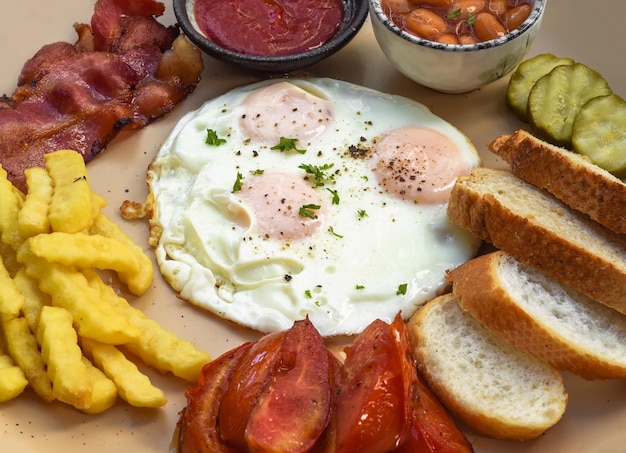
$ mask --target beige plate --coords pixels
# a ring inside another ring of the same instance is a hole
[[[28,392],[0,407],[0,445],[3,452],[39,452],[51,448],[58,451],[91,453],[125,451],[134,453],[167,451],[179,412],[185,405],[184,391],[187,385],[171,377],[152,375],[155,383],[166,391],[169,401],[163,410],[142,410],[120,403],[102,415],[88,416],[56,403],[47,405]],[[313,75],[343,79],[382,91],[406,96],[421,102],[469,136],[482,154],[486,165],[503,166],[485,151],[485,144],[501,134],[509,133],[522,126],[504,106],[506,79],[469,94],[455,95],[439,94],[414,84],[390,67],[377,46],[368,21],[356,39],[336,55],[312,68]],[[120,218],[118,208],[124,199],[144,201],[147,191],[144,179],[146,168],[168,132],[183,114],[231,88],[257,79],[206,57],[206,67],[201,84],[191,97],[166,118],[131,136],[121,137],[89,165],[94,190],[108,200],[107,214],[147,250],[147,225],[142,222],[130,223]],[[562,421],[538,440],[522,443],[499,442],[467,432],[477,453],[500,452],[560,452],[609,453],[626,452],[626,382],[587,382],[567,375],[570,403]],[[548,3],[544,24],[528,56],[544,52],[571,57],[596,69],[605,76],[616,93],[626,97],[626,80],[624,76],[623,19],[626,15],[626,3],[621,0],[602,0],[589,14],[590,2],[581,0],[555,0]],[[0,7],[0,58],[2,62],[0,92],[9,93],[13,91],[22,64],[44,44],[62,40],[74,42],[73,23],[89,21],[93,10],[93,0],[39,0],[13,1],[3,0]],[[257,335],[192,308],[179,300],[158,275],[153,288],[134,303],[165,326],[216,356]],[[168,2],[163,21],[169,24],[175,22]]]

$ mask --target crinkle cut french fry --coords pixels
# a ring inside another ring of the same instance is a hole
[[[24,304],[22,308],[22,316],[25,318],[32,333],[36,334],[39,315],[43,306],[52,304],[50,296],[39,289],[37,281],[27,275],[25,268],[22,267],[15,275],[13,279],[18,289],[24,297]]]
[[[130,292],[135,295],[141,295],[147,290],[152,282],[154,274],[154,268],[151,260],[138,245],[133,242],[116,224],[112,222],[103,214],[99,214],[94,220],[90,230],[90,234],[98,234],[110,238],[115,239],[123,243],[133,252],[140,264],[140,271],[131,275],[120,275],[120,279],[127,285]]]
[[[17,252],[11,246],[0,241],[0,256],[2,259],[5,267],[11,276],[14,276],[17,272],[22,266],[17,260]]]
[[[59,307],[45,306],[41,312],[37,335],[37,340],[41,347],[42,358],[47,365],[47,373],[53,385],[53,394],[58,400],[69,404],[79,409],[87,409],[91,406],[93,386],[87,368],[82,360],[83,355],[78,343],[78,338],[73,326],[73,319],[69,311]]]
[[[48,173],[44,168],[38,167],[32,167],[25,170],[28,191],[24,202],[18,214],[18,231],[20,236],[24,239],[39,234],[50,232],[50,223],[48,219],[48,211],[53,191],[52,181]]]
[[[53,232],[49,234],[33,236],[30,240],[30,246],[33,254],[50,262],[82,268],[112,269],[120,274],[134,274],[140,271],[140,265],[135,256],[126,245],[115,239],[105,237],[100,235],[74,234],[59,232]]]
[[[15,363],[22,369],[27,380],[34,391],[43,399],[48,402],[55,399],[52,387],[52,383],[46,371],[46,366],[39,350],[37,340],[34,335],[30,330],[26,319],[22,317],[18,317],[4,322],[4,327],[8,353]]]
[[[48,262],[33,255],[29,249],[29,238],[18,251],[18,258],[25,266],[28,276],[38,280],[40,289],[50,295],[53,305],[67,309],[72,315],[79,335],[112,344],[122,344],[140,338],[141,331],[127,320],[125,316],[119,313],[107,302],[102,299],[98,291],[90,287],[84,274],[70,267]]]
[[[5,266],[1,255],[0,257],[0,315],[6,316],[10,318],[18,316],[25,302],[25,298],[20,292]]]
[[[70,150],[60,150],[44,155],[45,166],[53,182],[54,188],[49,207],[48,217],[53,231],[59,231],[71,233],[77,233],[88,228],[92,220],[92,198],[88,175],[83,158],[78,152]]]
[[[23,241],[19,234],[18,223],[18,213],[22,206],[23,200],[19,195],[19,193],[8,179],[7,173],[0,164],[0,240],[4,243],[10,245],[15,251]]]
[[[21,368],[13,364],[10,356],[4,354],[0,351],[0,402],[6,402],[20,395],[26,387],[28,383]]]
[[[169,372],[190,382],[196,382],[204,365],[210,361],[210,356],[204,351],[197,349],[191,342],[181,339],[171,332],[165,329],[155,321],[147,317],[143,312],[129,304],[125,299],[118,296],[112,288],[102,282],[98,274],[93,271],[85,270],[85,274],[90,284],[100,292],[102,298],[110,303],[117,311],[128,319],[132,324],[140,329],[142,333],[138,338],[123,345],[123,347],[139,357],[147,364],[164,373]]]
[[[107,206],[108,202],[105,198],[93,192],[91,192],[92,206],[92,221],[101,213],[101,209]]]
[[[149,377],[142,373],[133,362],[126,358],[124,354],[114,346],[93,341],[89,339],[82,339],[81,344],[86,353],[92,360],[110,379],[114,381],[118,389],[119,396],[133,406],[142,407],[161,407],[168,402],[163,392],[151,383]]]
[[[92,398],[90,406],[81,410],[84,412],[90,414],[97,414],[105,411],[114,405],[117,399],[118,391],[116,384],[110,379],[90,361],[84,356],[82,360],[86,367],[90,378],[92,382]]]

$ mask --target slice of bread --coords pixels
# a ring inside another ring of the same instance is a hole
[[[626,185],[618,178],[594,164],[582,155],[548,143],[523,130],[519,130],[511,135],[505,135],[496,139],[487,146],[491,151],[504,159],[509,165],[513,174],[538,187],[548,191],[571,207],[586,214],[612,231],[619,233],[626,233]]]
[[[587,379],[626,378],[626,316],[593,300],[547,276],[533,267],[523,264],[504,252],[498,251],[470,260],[449,273],[448,278],[453,285],[453,291],[461,306],[479,320],[483,325],[515,346],[547,362],[558,369],[572,372]]]
[[[554,197],[506,171],[481,167],[473,169],[471,174],[458,177],[451,194],[448,206],[448,216],[453,222],[508,253],[520,261],[535,267],[552,277],[596,300],[626,314],[626,237],[612,232],[589,218],[572,209]]]
[[[482,326],[475,318],[461,308],[453,295],[445,294],[427,303],[412,316],[408,323],[412,347],[420,370],[429,385],[448,409],[467,425],[479,432],[494,438],[513,440],[524,440],[536,437],[544,432],[560,420],[567,406],[567,395],[561,373],[538,359],[514,347]]]

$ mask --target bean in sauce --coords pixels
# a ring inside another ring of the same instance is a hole
[[[423,38],[446,44],[471,44],[495,39],[502,36],[519,27],[529,16],[532,10],[532,0],[382,0],[382,5],[385,12],[397,26],[410,33]]]

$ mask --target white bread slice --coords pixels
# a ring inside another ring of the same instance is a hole
[[[563,283],[576,289],[589,297],[626,314],[626,237],[612,232],[589,218],[572,209],[554,197],[506,171],[481,167],[473,169],[470,175],[459,176],[453,188],[448,205],[448,215],[451,221],[523,262],[535,267]]]
[[[469,261],[449,273],[448,278],[453,284],[453,291],[461,306],[479,320],[483,325],[515,346],[547,362],[558,369],[572,372],[586,379],[626,378],[626,316],[593,300],[547,276],[533,267],[523,264],[504,252],[497,251]]]
[[[626,183],[593,163],[584,156],[544,141],[523,130],[519,130],[512,134],[499,137],[487,146],[491,151],[504,159],[509,165],[513,174],[538,187],[548,191],[571,207],[586,214],[609,229],[618,233],[626,233]]]
[[[561,373],[543,362],[515,348],[485,328],[472,316],[461,308],[453,295],[445,294],[427,303],[412,316],[408,323],[410,338],[419,369],[431,388],[449,410],[468,426],[481,433],[494,438],[513,440],[525,440],[537,437],[559,421],[565,410],[568,398]]]

